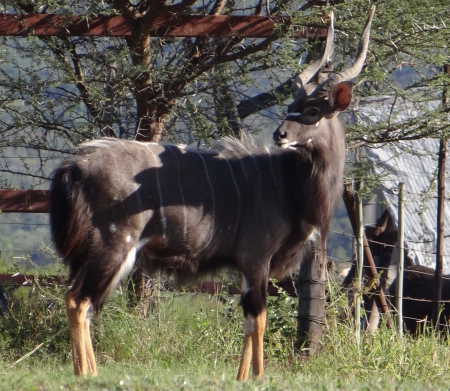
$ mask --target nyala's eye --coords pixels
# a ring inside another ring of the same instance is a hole
[[[312,108],[306,108],[303,113],[303,115],[316,116],[319,114],[319,109],[315,107],[310,107]]]

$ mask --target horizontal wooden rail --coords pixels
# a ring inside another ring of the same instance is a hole
[[[3,213],[49,213],[48,204],[48,198],[49,192],[46,190],[0,190],[0,211]]]
[[[0,14],[0,36],[7,36],[107,36],[111,37],[130,36],[131,32],[126,22],[122,16],[112,15],[100,15],[93,17],[76,15],[48,14]],[[217,16],[187,15],[179,15],[177,16],[164,16],[156,19],[150,29],[150,35],[156,37],[189,37],[228,36],[237,35],[243,38],[264,38],[270,36],[274,31],[276,22],[284,23],[290,18],[279,18],[275,19],[264,16],[233,16],[221,15]],[[326,34],[326,29],[306,28],[300,28],[294,32],[294,36],[306,38],[324,38]]]
[[[181,287],[175,285],[169,282],[166,282],[162,285],[161,290],[170,291],[176,291],[194,293],[200,293],[217,294],[221,292],[233,295],[237,295],[241,293],[241,289],[235,285],[223,282],[214,282],[206,281],[191,284],[187,286]],[[23,275],[19,273],[13,275],[7,274],[0,274],[0,286],[13,286],[17,287],[24,286],[33,286],[35,283],[35,276],[31,275]],[[275,285],[271,282],[269,282],[267,292],[269,296],[279,296],[278,287],[282,288],[285,291],[292,297],[297,297],[292,281],[281,281]],[[48,276],[39,278],[38,283],[44,286],[67,286],[66,277],[62,276]]]

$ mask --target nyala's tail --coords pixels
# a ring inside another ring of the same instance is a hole
[[[85,263],[89,261],[87,256],[92,229],[92,213],[89,205],[86,201],[85,194],[83,190],[83,171],[73,162],[68,161],[60,166],[54,171],[50,189],[50,223],[52,239],[56,249],[59,254],[63,259],[65,265],[69,267],[69,279],[70,281],[77,277],[84,268]]]

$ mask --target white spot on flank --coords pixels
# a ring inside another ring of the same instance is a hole
[[[109,228],[111,233],[115,233],[117,230],[117,226],[114,224],[110,224],[110,227]]]
[[[130,243],[132,238],[130,237],[132,236],[128,235],[125,240],[126,240],[127,243]]]
[[[320,123],[320,122],[319,120],[316,124],[316,127],[318,127]]]
[[[312,140],[310,137],[307,141],[307,143],[311,143],[312,141]]]

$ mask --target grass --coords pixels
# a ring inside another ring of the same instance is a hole
[[[314,390],[428,390],[448,389],[450,380],[450,351],[447,340],[431,332],[418,338],[399,336],[395,331],[382,327],[374,336],[363,336],[358,346],[345,298],[334,287],[329,288],[330,301],[323,339],[322,353],[307,360],[301,360],[291,352],[295,333],[295,301],[284,295],[271,299],[268,311],[268,324],[265,344],[266,376],[263,382],[239,383],[235,381],[242,342],[242,315],[234,297],[166,293],[155,303],[147,318],[142,317],[140,308],[129,308],[126,296],[118,294],[106,305],[102,314],[93,324],[94,345],[99,365],[99,377],[82,379],[73,376],[66,318],[62,299],[64,289],[37,287],[13,296],[11,314],[0,319],[0,390],[236,390],[280,390],[291,389]]]

